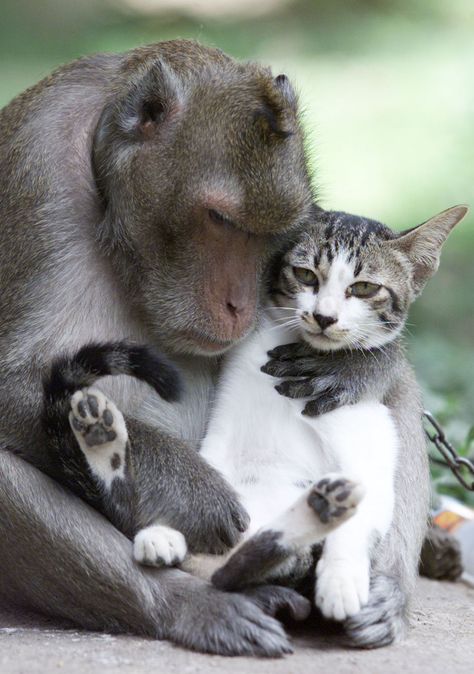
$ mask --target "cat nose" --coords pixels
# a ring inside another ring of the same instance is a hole
[[[327,316],[320,314],[316,313],[312,313],[315,320],[322,330],[324,330],[331,325],[337,322],[337,318],[331,316]]]

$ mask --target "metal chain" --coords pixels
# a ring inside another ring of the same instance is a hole
[[[455,449],[446,437],[445,433],[440,424],[430,412],[425,411],[424,416],[428,421],[434,433],[425,428],[426,435],[442,455],[444,460],[432,459],[435,463],[448,466],[462,486],[470,491],[474,491],[474,464],[470,459],[459,456]],[[470,483],[466,480],[461,471],[466,471],[473,476],[473,481]]]

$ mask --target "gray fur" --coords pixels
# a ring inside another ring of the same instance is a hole
[[[463,573],[462,553],[459,541],[453,534],[440,527],[432,522],[427,536],[425,539],[421,553],[420,568],[420,574],[438,580],[445,580],[456,581]]]
[[[102,385],[124,412],[137,455],[143,499],[137,506],[140,517],[149,516],[151,494],[162,488],[161,515],[173,517],[197,548],[221,549],[237,539],[244,516],[237,499],[215,472],[210,471],[194,450],[204,431],[216,366],[195,340],[218,343],[223,351],[254,326],[258,302],[258,280],[278,229],[289,229],[306,216],[312,200],[300,129],[290,88],[276,85],[269,70],[253,64],[238,64],[222,53],[190,42],[176,41],[139,49],[123,55],[102,55],[82,59],[62,68],[14,100],[0,114],[0,314],[0,395],[1,593],[8,598],[51,614],[68,617],[84,627],[133,631],[171,639],[195,649],[230,654],[280,655],[290,649],[280,625],[245,598],[224,594],[178,571],[146,572],[132,564],[130,545],[118,532],[89,508],[4,449],[11,450],[45,472],[52,472],[40,423],[43,374],[57,353],[73,353],[86,343],[127,339],[154,344],[178,355],[187,391],[177,408],[128,378],[118,377]],[[227,224],[217,230],[207,217],[219,198],[226,214],[238,219],[238,228]],[[155,109],[163,101],[163,123],[149,116],[149,95]],[[269,247],[262,249],[257,233],[265,234]],[[216,241],[220,254],[208,251],[209,241]],[[270,130],[265,122],[268,111],[276,127]],[[208,228],[214,233],[203,241],[202,232]]]
[[[132,560],[132,544],[94,510],[22,460],[8,452],[0,451],[0,495],[3,511],[1,520],[2,548],[0,583],[0,595],[4,601],[22,605],[69,620],[90,630],[128,631],[156,638],[173,640],[196,650],[244,655],[277,656],[291,651],[291,646],[280,624],[261,609],[273,614],[278,610],[301,605],[297,595],[273,588],[264,589],[257,602],[239,595],[222,593],[203,581],[175,569],[153,570],[136,565]]]

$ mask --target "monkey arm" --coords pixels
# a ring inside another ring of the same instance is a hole
[[[137,528],[142,528],[157,520],[177,529],[185,535],[188,546],[193,552],[203,552],[219,554],[236,544],[248,525],[249,518],[237,495],[225,479],[204,460],[195,449],[186,443],[132,418],[125,416],[131,447],[130,457],[135,485],[135,496],[137,504]]]
[[[26,462],[6,451],[0,450],[0,502],[2,506],[0,521],[1,556],[0,600],[30,608],[54,617],[70,620],[86,629],[136,633],[169,640],[200,651],[230,655],[279,656],[292,650],[281,625],[263,610],[273,615],[278,610],[292,607],[298,596],[287,589],[268,588],[268,602],[260,596],[253,600],[240,595],[221,592],[207,583],[176,569],[151,569],[138,566],[133,560],[130,541],[94,510]]]
[[[153,576],[133,564],[130,542],[93,509],[26,462],[6,451],[0,451],[0,500],[2,507],[0,526],[2,544],[1,555],[0,595],[13,602],[17,600],[31,608],[74,621],[90,629],[119,628],[123,630],[140,630],[143,634],[155,635],[159,632],[156,618],[165,597],[154,597],[149,581]]]
[[[399,365],[403,348],[397,340],[378,349],[325,352],[318,352],[304,342],[281,345],[269,352],[270,361],[262,367],[262,371],[269,375],[283,379],[275,388],[282,395],[292,398],[309,398],[302,414],[309,416],[317,416],[342,406],[356,403],[365,397],[372,397],[382,401],[398,375]]]

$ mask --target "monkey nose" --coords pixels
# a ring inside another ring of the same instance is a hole
[[[326,316],[318,313],[314,313],[313,316],[315,320],[320,327],[323,331],[328,327],[333,324],[337,322],[337,318],[330,316]]]
[[[226,304],[226,308],[228,312],[233,318],[237,318],[240,313],[242,312],[243,306],[240,306],[236,303],[232,301],[228,301]]]

